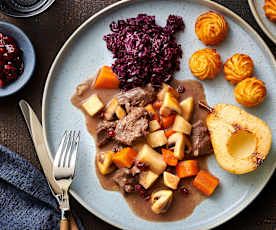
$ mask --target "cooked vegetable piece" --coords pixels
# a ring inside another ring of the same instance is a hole
[[[170,145],[175,144],[174,148],[174,152],[173,154],[177,159],[182,160],[184,157],[185,142],[184,135],[185,134],[179,133],[178,132],[173,134],[168,138],[168,144]]]
[[[151,198],[152,206],[152,211],[157,214],[164,213],[167,211],[172,201],[173,197],[173,192],[170,190],[161,190],[152,194]]]
[[[110,173],[116,169],[115,165],[112,164],[112,158],[114,154],[114,152],[108,151],[106,152],[102,152],[97,154],[96,159],[97,166],[101,174],[105,175]]]
[[[148,144],[144,144],[140,149],[137,156],[137,160],[144,163],[150,167],[150,170],[159,175],[165,170],[167,165],[163,159],[162,155],[161,155],[151,148]]]
[[[114,119],[115,118],[116,110],[119,105],[118,100],[117,98],[114,98],[107,104],[104,114],[105,119],[109,121]]]
[[[124,109],[119,105],[118,105],[116,109],[116,113],[115,111],[117,117],[119,118],[117,119],[120,119],[124,117],[125,115],[126,117],[126,113]]]
[[[178,186],[180,179],[179,177],[171,173],[165,171],[163,174],[163,177],[165,186],[166,186],[172,189],[176,190]]]
[[[146,189],[147,189],[156,181],[159,176],[159,175],[155,173],[150,170],[146,170],[148,171],[142,171],[139,175],[139,184],[140,184]]]
[[[158,121],[157,120],[153,120],[149,122],[150,133],[151,132],[153,132],[158,130],[162,128],[161,127]]]
[[[89,99],[82,104],[84,105],[82,105],[85,110],[90,116],[94,116],[95,115],[104,108],[104,105],[97,95],[98,94],[94,94],[88,98]]]
[[[204,194],[208,196],[212,195],[214,191],[218,185],[219,183],[219,179],[212,175],[208,172],[204,170],[200,170],[195,178],[193,182],[193,185]]]
[[[176,172],[179,178],[185,178],[197,175],[198,171],[198,164],[197,160],[186,160],[178,163],[176,167]]]
[[[153,107],[153,105],[152,104],[148,104],[145,108],[149,113],[153,115],[152,120],[156,120],[159,121],[159,117],[157,113]]]
[[[175,118],[174,123],[172,128],[174,131],[183,133],[189,135],[191,134],[191,130],[192,128],[191,124],[185,120],[182,116],[178,115]]]
[[[162,148],[162,154],[164,161],[168,164],[166,165],[172,166],[176,166],[178,162],[178,159],[175,157],[173,152],[169,150]]]
[[[119,168],[129,168],[131,167],[134,160],[137,154],[137,152],[133,149],[129,147],[125,147],[127,148],[124,148],[120,151],[117,153],[113,155],[112,160],[115,165]]]
[[[179,114],[182,114],[182,110],[178,101],[173,95],[172,93],[168,92],[165,95],[164,101],[162,107],[160,109],[160,114],[163,116],[168,116],[175,112]]]
[[[181,102],[180,101],[180,105],[182,109],[182,115],[185,120],[188,121],[191,119],[193,110],[194,108],[194,102],[193,97],[189,97],[185,99]]]
[[[167,144],[167,138],[166,138],[164,130],[160,130],[153,132],[147,135],[146,139],[148,144],[153,148],[159,147],[164,145]]]
[[[165,95],[168,91],[169,92],[176,98],[180,97],[179,96],[179,94],[174,88],[167,84],[163,83],[162,86],[162,88],[157,95],[158,100],[163,101],[165,97]]]
[[[174,122],[176,115],[174,114],[167,116],[161,116],[161,124],[164,129],[166,129],[172,126]]]
[[[146,136],[147,143],[153,148],[159,147],[164,145],[167,144],[167,138],[166,138],[164,130],[159,130],[155,131],[151,133]]]
[[[161,109],[159,108],[161,108],[163,103],[160,101],[155,101],[153,105],[153,107],[159,110]]]
[[[114,89],[119,87],[119,84],[120,82],[116,74],[112,71],[111,67],[107,66],[103,66],[100,70],[97,76],[96,80],[94,84],[94,88],[101,88]]]
[[[176,132],[172,129],[165,131],[165,136],[168,138],[173,134]]]

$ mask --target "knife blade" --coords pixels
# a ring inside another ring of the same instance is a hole
[[[55,194],[60,194],[63,192],[62,191],[55,181],[53,174],[53,161],[52,157],[48,151],[47,149],[44,141],[43,130],[42,126],[39,120],[31,107],[26,101],[22,100],[19,103],[21,110],[27,125],[29,131],[32,138],[33,143],[35,147],[36,152],[44,173],[46,177],[51,188]]]

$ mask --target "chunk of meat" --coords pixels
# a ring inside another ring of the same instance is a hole
[[[129,114],[120,120],[118,122],[115,131],[115,140],[123,144],[131,146],[130,145],[136,140],[148,134],[149,132],[149,116],[147,111],[142,107],[136,107],[131,110]]]
[[[213,152],[213,150],[211,142],[209,133],[205,123],[201,120],[198,121],[192,125],[191,138],[193,155],[196,157],[197,156],[205,155],[214,153]]]
[[[100,148],[101,147],[108,143],[112,138],[112,137],[108,135],[108,131],[110,128],[115,130],[117,123],[117,121],[104,121],[106,120],[99,122],[96,128],[97,144]]]
[[[132,89],[126,92],[121,92],[118,96],[118,101],[120,105],[124,106],[127,112],[131,111],[131,107],[140,106],[138,107],[143,107],[148,104],[154,101],[156,97],[156,93],[154,89],[151,84],[147,84],[144,88],[138,87]]]
[[[113,176],[113,179],[115,183],[119,186],[120,190],[124,192],[129,193],[133,191],[134,191],[134,187],[138,182],[138,181],[137,177],[132,175],[131,170],[132,169],[123,168],[117,169]]]

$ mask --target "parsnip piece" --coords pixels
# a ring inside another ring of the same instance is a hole
[[[156,120],[153,120],[149,122],[149,126],[150,132],[153,132],[158,130],[161,129],[160,123]]]
[[[194,102],[193,97],[189,97],[185,99],[181,102],[180,101],[180,105],[182,109],[182,115],[185,120],[188,121],[191,119],[194,107]]]
[[[143,147],[140,147],[140,151],[139,151],[137,156],[137,160],[146,164],[149,165],[150,170],[159,175],[165,170],[167,165],[163,159],[162,155],[158,153],[154,150],[147,144],[144,144]]]
[[[184,146],[185,148],[184,141],[184,134],[178,132],[173,134],[169,137],[168,142],[168,144],[171,145],[171,144],[175,144],[174,149],[174,155],[177,159],[182,160],[184,157]]]
[[[159,147],[164,145],[167,144],[167,138],[165,134],[164,130],[160,130],[153,132],[147,135],[146,139],[148,144],[153,148]]]
[[[172,128],[174,131],[183,133],[189,135],[191,134],[191,130],[192,128],[191,124],[182,117],[183,116],[177,115],[175,118],[174,123]]]
[[[95,115],[100,111],[103,109],[104,105],[97,95],[98,94],[93,94],[93,95],[89,97],[87,101],[82,104],[82,105],[85,110],[90,116],[94,116]]]
[[[176,190],[178,186],[180,179],[179,177],[171,173],[165,171],[163,174],[163,177],[165,186],[166,186],[172,189]]]
[[[162,86],[162,88],[157,95],[158,100],[163,101],[165,97],[165,95],[168,91],[169,92],[176,98],[179,98],[179,94],[174,88],[167,84],[163,83]]]
[[[147,189],[156,181],[159,176],[159,175],[155,173],[150,170],[146,171],[144,171],[139,174],[139,184],[140,184],[146,189]]]
[[[171,92],[166,92],[165,95],[164,102],[160,109],[160,114],[163,116],[168,116],[174,112],[177,112],[178,114],[182,114],[182,110],[178,101],[173,95]]]

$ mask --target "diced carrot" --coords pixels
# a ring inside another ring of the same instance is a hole
[[[160,119],[157,113],[153,107],[153,105],[152,104],[148,104],[145,108],[150,114],[153,114],[153,116],[152,120],[158,120],[159,122]]]
[[[160,110],[161,107],[163,103],[160,101],[155,101],[153,105],[154,107],[155,108],[159,110]]]
[[[134,149],[127,147],[126,147],[119,152],[114,155],[113,154],[112,160],[115,165],[119,168],[129,168],[131,167],[134,160],[137,154],[137,153]]]
[[[185,178],[197,175],[198,171],[198,164],[197,160],[186,160],[178,163],[176,167],[176,172],[179,178]]]
[[[176,132],[172,129],[165,131],[165,135],[167,138],[171,136],[171,135],[175,133]]]
[[[208,172],[204,170],[200,170],[196,177],[195,178],[193,182],[193,186],[197,188],[199,190],[204,194],[208,196],[212,195],[214,191],[218,185],[219,183],[219,179],[212,175]]]
[[[176,166],[178,162],[178,160],[174,155],[172,151],[165,149],[162,148],[162,154],[164,161],[168,164],[166,165],[172,166]]]
[[[103,88],[114,89],[119,87],[119,84],[120,82],[117,76],[112,70],[110,66],[103,66],[100,70],[97,76],[96,80],[94,84],[94,88]]]
[[[166,129],[172,126],[174,122],[176,116],[177,115],[173,114],[169,116],[161,116],[161,126],[165,129]]]

